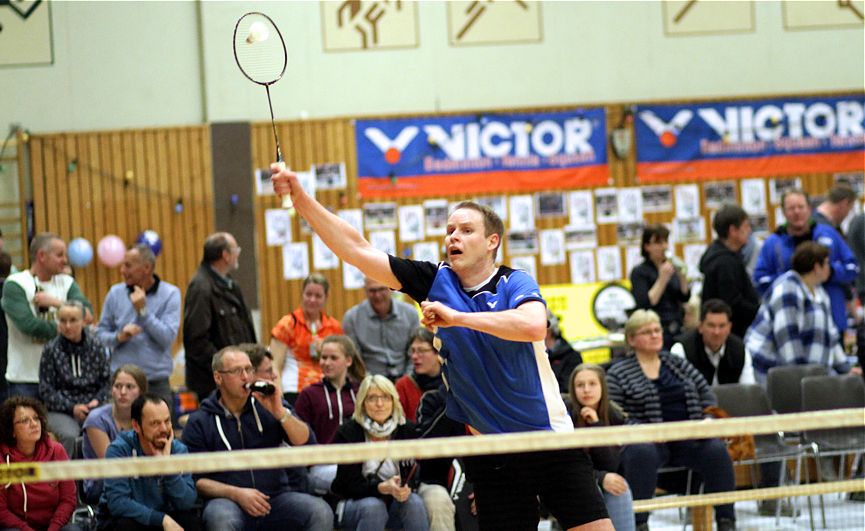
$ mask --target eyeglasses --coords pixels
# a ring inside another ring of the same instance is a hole
[[[393,398],[389,395],[368,395],[364,400],[365,403],[383,403],[392,402]]]
[[[410,350],[411,355],[412,354],[425,354],[429,353],[434,352],[434,349],[429,347],[424,347],[416,348],[412,347]]]
[[[254,375],[256,371],[251,365],[247,367],[239,367],[234,369],[228,370],[218,370],[219,373],[224,374],[230,374],[236,377],[240,377],[244,374],[248,376]]]
[[[655,335],[662,335],[664,330],[660,327],[654,327],[649,329],[640,331],[635,334],[636,335],[648,336]]]
[[[30,417],[25,417],[14,421],[14,424],[19,425],[24,425],[32,423],[40,423],[40,420],[38,416],[34,416]]]

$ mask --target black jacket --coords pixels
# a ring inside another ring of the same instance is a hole
[[[570,344],[563,338],[558,338],[554,346],[547,351],[551,367],[557,379],[561,393],[567,393],[569,390],[569,381],[570,375],[575,368],[582,363],[582,358],[580,353],[572,348]]]
[[[726,341],[724,353],[720,360],[718,368],[718,384],[738,383],[744,366],[745,358],[745,349],[743,341],[736,334],[731,334]],[[707,383],[712,384],[715,376],[715,368],[707,356],[702,336],[695,330],[690,330],[676,337],[676,341],[683,345],[687,359],[704,377]]]
[[[338,496],[347,499],[360,499],[368,497],[375,497],[384,499],[389,503],[393,497],[382,495],[376,486],[383,481],[375,476],[363,477],[363,463],[339,464],[336,476],[331,486],[331,491]],[[341,425],[334,439],[332,444],[349,443],[360,443],[366,441],[364,428],[353,419]],[[415,425],[407,421],[405,424],[398,426],[391,436],[392,440],[416,439]],[[420,482],[419,474],[415,474],[411,484],[414,488]]]
[[[214,354],[225,346],[247,342],[256,343],[256,338],[250,312],[245,303],[240,288],[236,282],[230,287],[207,263],[202,263],[187,288],[183,324],[183,340],[186,362],[186,383],[188,388],[197,393],[201,401],[215,389],[211,366],[211,361]]]
[[[464,436],[466,432],[465,425],[446,417],[446,387],[442,384],[437,390],[425,392],[417,409],[417,423],[416,428],[419,439]],[[442,458],[426,459],[421,461],[422,471],[422,479],[424,483],[437,484],[450,489],[449,481],[451,466],[453,458],[449,457]]]
[[[702,297],[703,302],[713,299],[720,299],[729,304],[732,310],[732,332],[742,338],[754,319],[760,306],[760,298],[748,274],[741,256],[728,248],[719,240],[715,240],[706,251],[700,261],[700,271],[704,274]]]

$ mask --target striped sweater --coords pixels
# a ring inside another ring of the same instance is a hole
[[[631,354],[623,360],[611,366],[607,374],[609,396],[611,400],[622,406],[627,414],[627,422],[632,424],[643,423],[663,423],[663,418],[660,398],[656,387],[644,374],[635,355]],[[689,419],[698,420],[705,418],[703,411],[704,407],[716,405],[716,398],[701,373],[686,360],[662,351],[659,355],[662,365],[666,367],[683,383]]]

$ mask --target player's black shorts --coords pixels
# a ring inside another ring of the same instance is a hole
[[[465,462],[467,479],[473,483],[481,530],[537,530],[539,516],[538,496],[560,525],[565,529],[608,517],[603,498],[596,481],[591,460],[581,448],[553,451],[466,457]]]

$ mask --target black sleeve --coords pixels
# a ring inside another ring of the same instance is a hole
[[[336,476],[331,485],[331,492],[344,499],[361,499],[366,497],[389,498],[379,492],[377,486],[382,481],[374,476],[364,478],[362,470],[363,463],[338,464]],[[360,442],[350,435],[351,430],[350,426],[352,422],[344,424],[339,428],[333,440],[333,444],[342,444],[356,442]]]
[[[408,295],[417,302],[420,303],[427,299],[429,291],[433,283],[438,268],[437,265],[430,262],[418,261],[401,258],[390,255],[389,257],[391,269],[394,275],[400,283],[402,287],[400,291]]]
[[[631,290],[636,302],[636,308],[641,309],[652,309],[650,302],[648,293],[654,283],[652,280],[652,283],[646,274],[645,269],[642,265],[639,265],[631,271]]]

